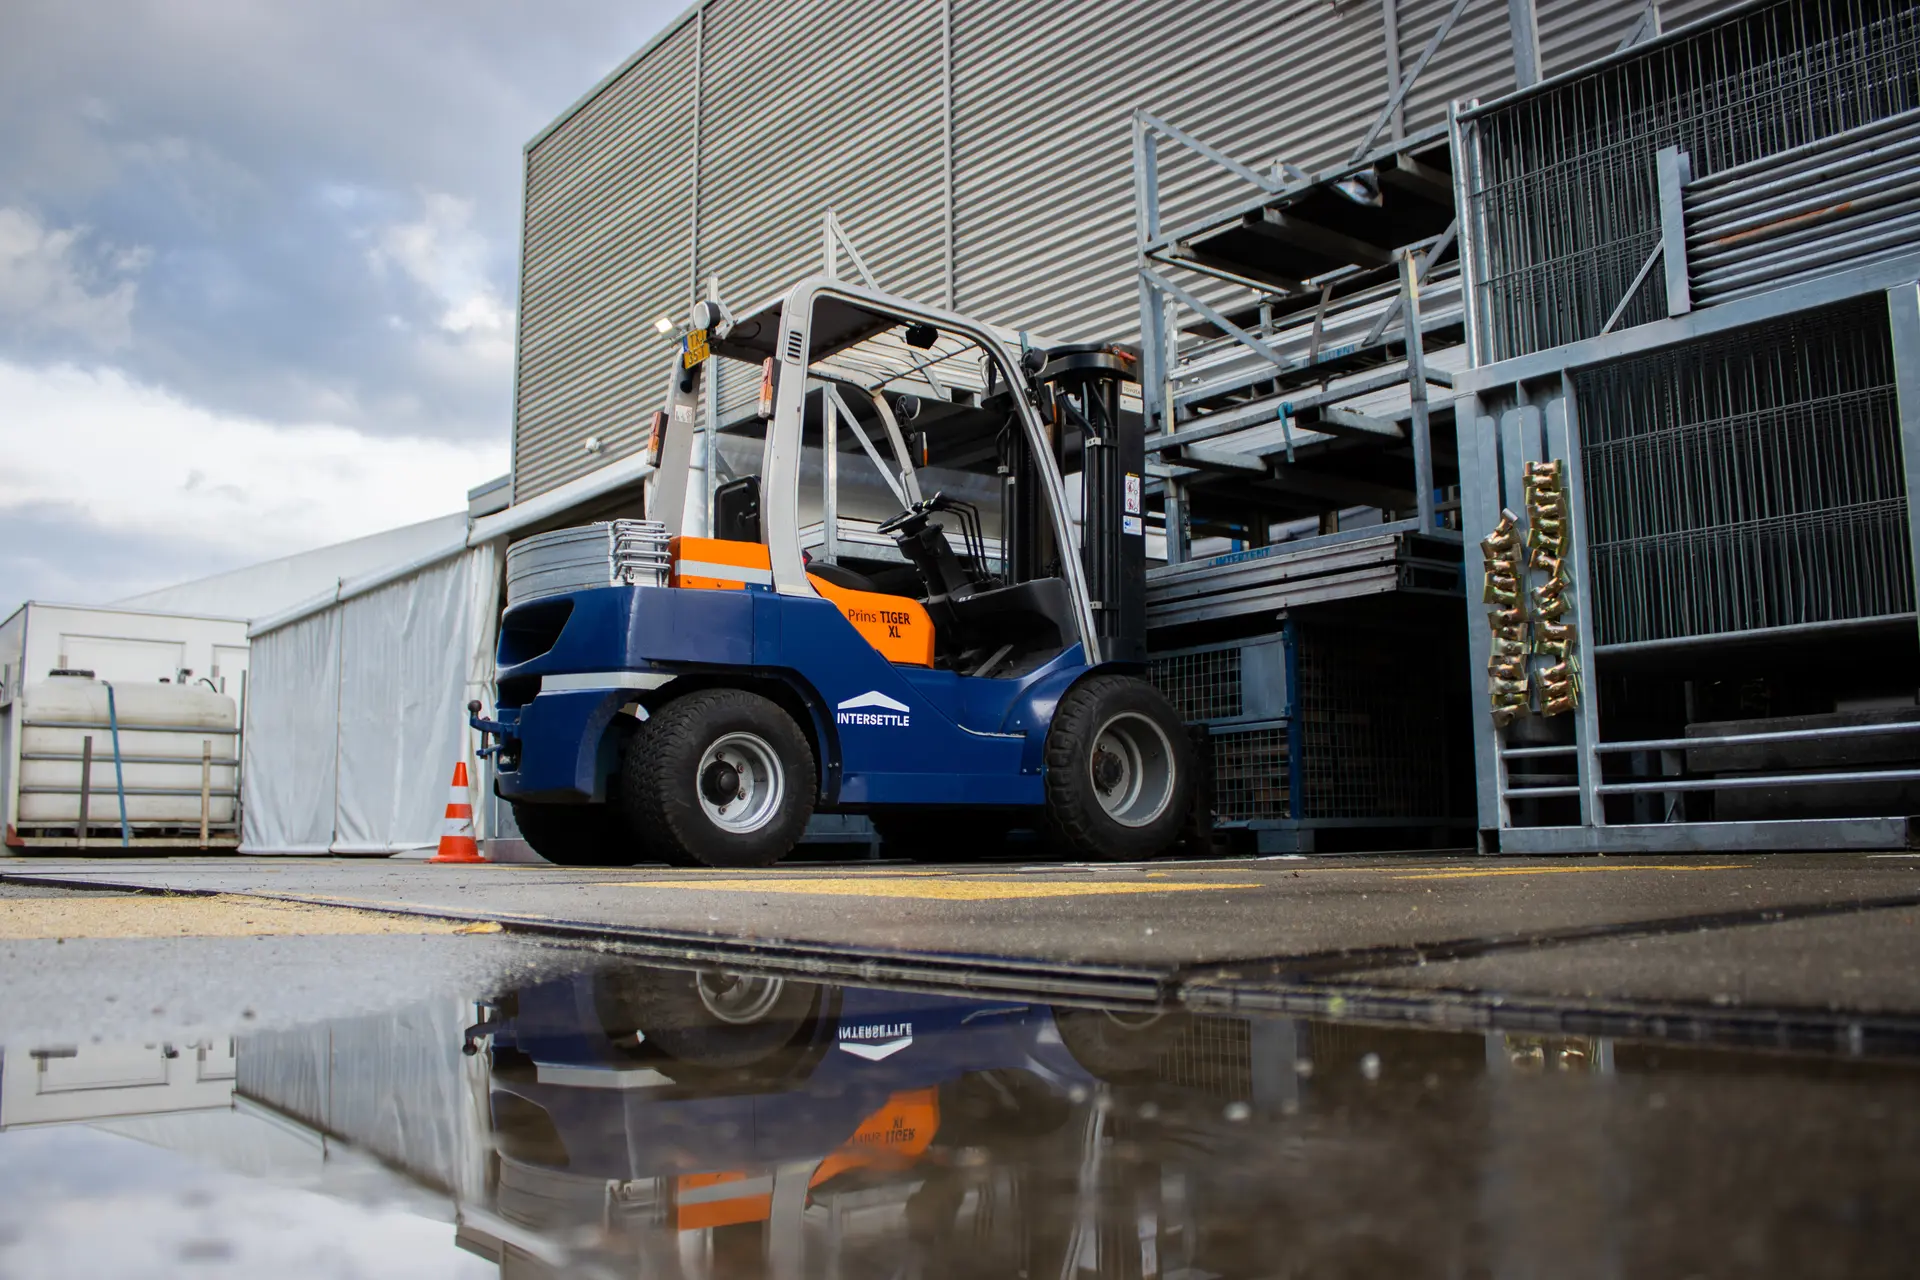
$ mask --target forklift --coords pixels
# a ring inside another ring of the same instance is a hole
[[[1041,348],[982,323],[820,276],[737,318],[717,298],[697,305],[670,372],[667,408],[654,415],[645,518],[539,534],[510,548],[492,720],[469,708],[522,835],[548,861],[573,865],[768,866],[791,852],[815,813],[867,814],[896,854],[947,857],[999,846],[1015,831],[1036,832],[1068,858],[1134,861],[1167,852],[1190,828],[1196,799],[1196,760],[1179,715],[1145,677],[1143,442],[1140,415],[1122,412],[1122,386],[1137,381],[1134,352],[1100,343]],[[749,399],[758,378],[759,470],[714,489],[708,515],[685,529],[695,444],[715,445],[698,420],[720,393]]]

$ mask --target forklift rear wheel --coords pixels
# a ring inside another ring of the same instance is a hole
[[[571,866],[628,866],[639,860],[638,848],[611,804],[558,805],[515,802],[512,806],[517,827],[532,849],[550,863]]]
[[[710,1070],[734,1070],[760,1065],[793,1043],[821,1003],[822,989],[811,983],[711,969],[692,972],[638,968],[604,973],[595,980],[595,1004],[604,1029],[616,1046],[647,1044],[672,1060],[665,1073],[677,1077],[681,1066]]]
[[[769,699],[741,690],[698,691],[668,704],[650,719],[646,750],[628,753],[623,782],[626,806],[647,846],[713,867],[756,867],[774,864],[796,845],[812,813],[816,794],[814,758],[808,740],[789,715]]]
[[[1076,1061],[1089,1072],[1111,1084],[1151,1083],[1156,1064],[1174,1046],[1188,1023],[1184,1016],[1156,1010],[1128,1011],[1055,1007],[1051,1011],[1062,1042]]]
[[[1098,674],[1074,685],[1059,703],[1047,739],[1047,812],[1050,835],[1071,855],[1099,860],[1134,860],[1156,856],[1174,845],[1182,835],[1192,800],[1195,772],[1185,730],[1176,712],[1160,692],[1141,678]]]

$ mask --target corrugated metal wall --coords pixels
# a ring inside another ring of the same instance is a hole
[[[1308,169],[1344,157],[1385,99],[1385,64],[1378,5],[1332,6],[1318,0],[1236,0],[1032,5],[1020,0],[958,0],[955,16],[955,121],[956,267],[959,307],[1002,323],[1032,328],[1055,338],[1126,337],[1137,332],[1130,113],[1144,107],[1216,146],[1261,166],[1279,158]],[[1238,193],[1234,179],[1177,148],[1164,147],[1163,207],[1171,224]]]
[[[718,0],[706,9],[707,39],[703,67],[699,268],[701,282],[716,272],[735,307],[756,302],[821,264],[821,212],[831,207],[886,289],[929,299],[941,294],[945,255],[940,24],[942,0],[896,0],[877,9],[872,0]]]
[[[1644,4],[1595,4],[1590,0],[1538,0],[1537,9],[1543,71],[1546,76],[1553,76],[1617,50],[1640,22]],[[1474,95],[1484,100],[1490,95],[1479,93]]]
[[[769,0],[709,0],[529,148],[515,439],[515,501],[523,501],[634,450],[660,394],[667,346],[651,326],[659,314],[681,316],[711,274],[735,306],[748,305],[820,264],[821,213],[831,206],[884,287],[1057,338],[1128,338],[1135,334],[1130,113],[1142,106],[1251,164],[1285,161],[1311,170],[1346,159],[1387,98],[1383,11],[1378,0]],[[1473,0],[1410,97],[1404,125],[1412,131],[1440,121],[1452,96],[1495,97],[1513,87],[1506,0]],[[1612,49],[1640,14],[1641,0],[1540,0],[1542,56],[1548,73]],[[1163,148],[1163,205],[1173,221],[1242,194],[1232,178],[1171,146]],[[1452,0],[1396,0],[1402,65],[1410,66]],[[1690,15],[1711,0],[1683,0]]]
[[[1446,120],[1448,102],[1460,97],[1492,97],[1515,88],[1509,13],[1504,0],[1471,0],[1410,92],[1405,112],[1409,131]],[[1398,26],[1401,68],[1410,69],[1438,25],[1452,7],[1453,0],[1398,0]],[[1610,7],[1588,1],[1587,9]]]
[[[694,125],[692,106],[697,27],[688,23],[667,37],[527,151],[513,462],[515,502],[548,490],[640,447],[650,414],[663,400],[666,347],[651,323],[660,314],[685,315],[690,300]],[[590,436],[602,444],[596,453],[585,448]]]

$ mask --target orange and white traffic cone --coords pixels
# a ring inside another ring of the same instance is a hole
[[[464,761],[459,761],[454,771],[443,830],[435,856],[428,861],[435,863],[482,863],[486,861],[479,853],[474,833],[467,768]]]

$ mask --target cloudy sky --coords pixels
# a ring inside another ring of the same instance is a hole
[[[685,7],[685,0],[5,0],[0,6],[0,617],[25,598],[96,602],[457,510],[467,489],[507,468],[521,149],[530,136]]]

